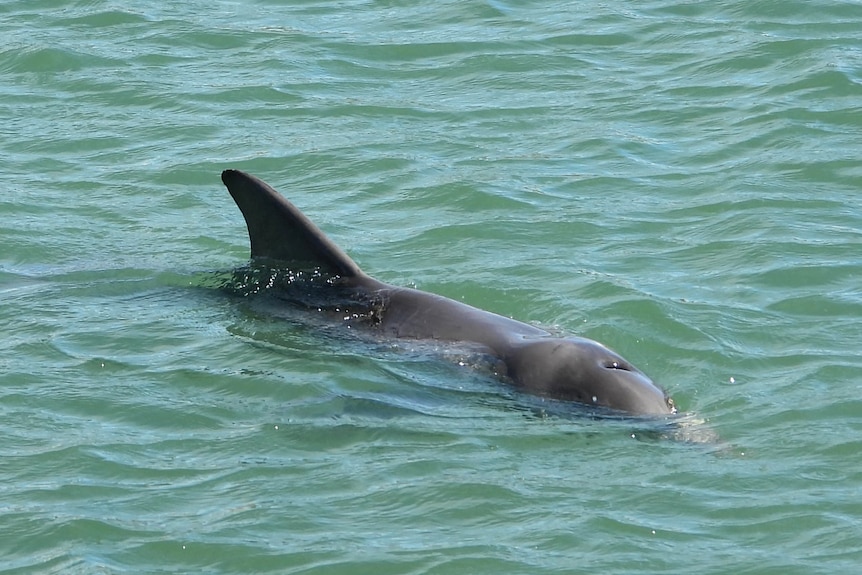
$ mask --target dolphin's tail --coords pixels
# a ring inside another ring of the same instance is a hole
[[[300,270],[316,269],[324,273],[335,274],[345,278],[363,275],[356,263],[337,246],[298,209],[267,184],[255,177],[238,170],[225,170],[222,174],[222,179],[245,218],[250,238],[252,258],[264,258],[286,262],[291,269]]]

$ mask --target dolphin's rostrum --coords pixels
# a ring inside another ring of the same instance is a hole
[[[434,294],[387,284],[366,275],[352,259],[330,240],[300,211],[265,182],[240,170],[227,170],[222,173],[223,181],[244,216],[248,228],[252,259],[272,261],[294,272],[312,272],[326,278],[324,284],[351,300],[344,303],[366,308],[374,318],[364,323],[384,337],[474,343],[497,359],[506,380],[522,391],[537,395],[635,415],[663,415],[675,413],[672,400],[643,373],[617,354],[600,343],[581,337],[554,337],[542,329]]]

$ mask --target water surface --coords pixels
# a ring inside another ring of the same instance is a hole
[[[0,325],[0,569],[9,573],[848,573],[862,562],[860,346],[862,223],[862,5],[849,2],[475,2],[184,2],[6,1],[0,8],[0,174]],[[245,264],[249,249],[243,220],[218,179],[227,166],[254,172],[285,193],[375,278],[425,289],[531,323],[604,341],[661,383],[715,441],[706,444],[659,437],[639,424],[548,414],[483,374],[410,346],[366,345],[275,316],[202,285],[202,277]]]

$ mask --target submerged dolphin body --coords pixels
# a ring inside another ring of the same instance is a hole
[[[544,330],[431,293],[385,284],[365,274],[352,259],[322,233],[304,214],[266,183],[239,170],[225,170],[221,177],[247,222],[253,260],[273,260],[292,272],[307,272],[326,279],[321,285],[362,312],[350,315],[385,337],[473,343],[498,360],[499,370],[516,388],[532,394],[635,415],[663,415],[676,413],[672,400],[643,373],[616,353],[597,342],[581,337],[554,338]]]

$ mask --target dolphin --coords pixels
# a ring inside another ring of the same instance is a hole
[[[388,284],[370,277],[295,206],[262,180],[239,170],[227,169],[222,174],[222,180],[242,213],[247,225],[253,262],[270,262],[290,272],[319,280],[316,285],[332,296],[327,301],[338,303],[339,321],[362,326],[383,337],[472,344],[495,359],[499,374],[515,388],[538,396],[579,403],[598,410],[637,416],[661,416],[676,413],[673,400],[646,375],[615,352],[595,341],[580,337],[555,337],[540,328],[435,294]]]

